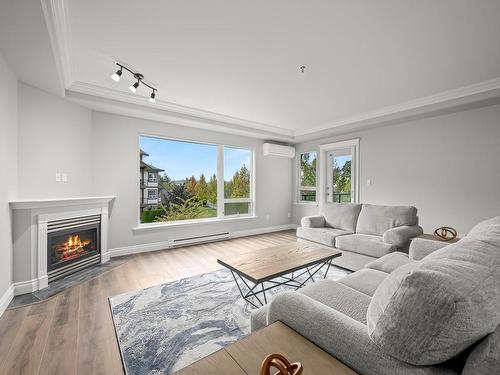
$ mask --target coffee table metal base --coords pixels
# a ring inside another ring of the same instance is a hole
[[[267,304],[267,300],[266,291],[283,286],[294,288],[296,290],[304,286],[309,281],[315,282],[314,277],[321,269],[326,268],[323,278],[326,278],[331,265],[332,259],[328,260],[288,274],[276,277],[276,278],[255,283],[247,279],[238,273],[230,269],[235,282],[243,299],[256,308]],[[304,280],[300,281],[303,276],[307,277]],[[266,286],[265,283],[272,284]]]

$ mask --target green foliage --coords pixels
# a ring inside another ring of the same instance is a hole
[[[309,153],[301,154],[300,161],[301,185],[302,186],[316,186],[316,154]],[[311,161],[311,155],[313,155],[313,159]]]
[[[235,172],[232,179],[233,184],[233,188],[231,198],[249,198],[250,180],[250,173],[246,165],[243,165],[240,170]]]
[[[207,193],[208,197],[207,200],[211,203],[215,205],[217,202],[217,179],[215,173],[210,179],[209,183],[207,185]]]
[[[347,161],[341,169],[337,164],[335,159],[334,162],[333,181],[334,191],[338,193],[347,192],[351,193],[351,161]]]
[[[165,211],[165,213],[155,219],[157,222],[161,222],[181,220],[194,219],[207,217],[206,214],[206,210],[203,206],[202,202],[198,201],[195,197],[193,197],[186,200],[182,199],[180,204],[174,203],[171,204],[169,210]]]
[[[217,216],[217,209],[212,207],[217,204],[217,178],[215,174],[211,176],[208,183],[203,173],[197,180],[195,176],[187,177],[183,184],[176,183],[165,173],[160,178],[160,182],[168,192],[165,206],[161,206],[161,209],[144,211],[141,217],[141,223],[147,223],[157,221],[161,222],[202,218],[213,217]],[[226,198],[244,198],[249,197],[250,191],[250,172],[244,164],[239,170],[235,172],[231,180],[225,183],[224,189]],[[248,213],[248,203],[240,204],[232,204],[228,209],[228,214],[235,213]]]
[[[226,182],[224,187],[225,193],[225,198],[248,198],[250,193],[250,173],[245,164],[239,170],[235,172],[231,180]]]
[[[203,202],[207,202],[208,198],[208,186],[204,175],[203,173],[198,181],[197,181],[194,189],[195,195],[197,199]]]
[[[197,180],[196,179],[194,176],[194,175],[189,178],[186,179],[185,188],[188,193],[192,196],[196,195],[195,194]]]
[[[143,211],[141,218],[141,223],[151,223],[156,221],[157,217],[159,217],[165,213],[165,209],[150,209],[152,210],[147,210]]]

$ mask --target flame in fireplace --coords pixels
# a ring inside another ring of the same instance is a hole
[[[71,257],[76,254],[81,252],[87,246],[92,242],[89,240],[82,240],[79,235],[70,235],[65,243],[58,249],[62,256],[59,257],[63,259]]]

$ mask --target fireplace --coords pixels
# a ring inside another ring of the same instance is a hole
[[[81,217],[50,221],[47,224],[47,273],[49,282],[53,281],[92,265],[101,262],[101,215],[93,215]]]

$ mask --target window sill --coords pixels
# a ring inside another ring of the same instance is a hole
[[[293,205],[297,205],[314,206],[318,206],[318,202],[294,202]]]
[[[132,232],[136,232],[149,231],[160,230],[173,227],[179,227],[195,225],[202,225],[216,223],[235,221],[244,220],[248,220],[257,219],[257,216],[251,215],[246,216],[240,216],[219,218],[215,218],[199,220],[191,220],[179,221],[167,223],[163,223],[141,224],[132,228]]]

